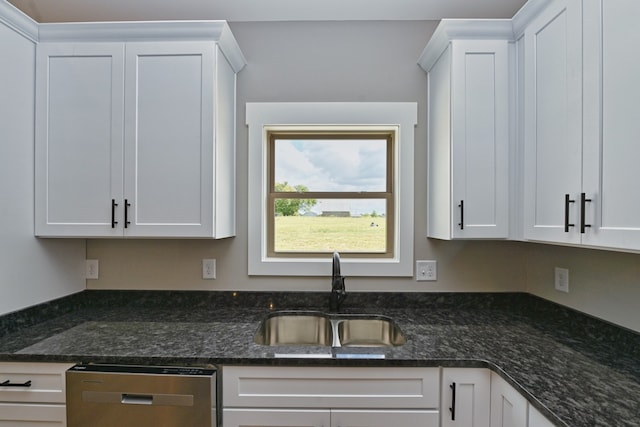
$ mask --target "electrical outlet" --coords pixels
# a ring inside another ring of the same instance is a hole
[[[214,259],[203,259],[202,262],[202,278],[205,279],[215,279],[216,277],[216,260]]]
[[[85,278],[88,279],[98,279],[99,277],[99,260],[95,259],[89,259],[85,260]]]
[[[416,281],[437,281],[437,261],[433,260],[421,260],[416,262]]]
[[[555,267],[555,290],[562,292],[569,293],[569,269],[563,268]]]

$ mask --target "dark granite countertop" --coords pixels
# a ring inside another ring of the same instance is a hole
[[[408,341],[401,347],[377,349],[330,349],[319,347],[271,347],[255,344],[253,338],[261,320],[271,311],[285,309],[325,310],[329,293],[274,293],[102,291],[85,291],[75,295],[0,317],[0,361],[55,361],[159,365],[238,364],[333,366],[412,366],[485,367],[497,372],[519,391],[538,409],[558,426],[640,426],[640,335],[524,293],[485,294],[412,294],[368,293],[350,294],[342,310],[347,313],[383,314],[394,318]],[[384,354],[384,358],[345,359],[334,356],[340,352]],[[332,352],[332,358],[282,358],[275,355],[297,353],[324,354]]]

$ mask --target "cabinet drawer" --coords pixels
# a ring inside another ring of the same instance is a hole
[[[23,384],[30,381],[31,385],[28,387],[6,387],[0,386],[0,401],[5,402],[28,402],[65,403],[65,381],[64,374],[73,364],[47,363],[0,363],[0,383],[8,381],[12,384]]]
[[[0,403],[0,427],[64,427],[66,424],[66,407],[63,405],[39,404],[12,404]]]
[[[439,412],[435,410],[372,410],[331,410],[331,426],[348,427],[352,427],[369,426],[373,427],[382,426],[408,426],[435,427],[439,427]]]
[[[439,368],[395,368],[307,367],[223,367],[223,402],[225,407],[281,407],[294,408],[298,407],[313,408],[408,408],[437,409],[439,405]]]

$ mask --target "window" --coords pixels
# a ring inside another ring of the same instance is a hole
[[[330,255],[336,249],[342,256],[342,273],[348,276],[411,276],[413,272],[413,131],[417,117],[416,103],[247,103],[247,122],[249,129],[249,275],[276,275],[325,276],[330,274]]]
[[[368,256],[393,257],[395,227],[387,225],[393,224],[395,201],[394,197],[393,150],[397,128],[375,127],[371,126],[360,129],[331,126],[329,130],[314,130],[296,126],[292,130],[267,131],[268,151],[267,243],[269,257],[309,257],[326,255],[336,251],[348,256]]]

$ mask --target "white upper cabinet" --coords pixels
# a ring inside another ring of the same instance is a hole
[[[522,100],[524,109],[524,239],[568,243],[579,243],[580,237],[579,217],[582,159],[582,81],[581,0],[555,0],[526,26],[524,37],[524,95]]]
[[[640,45],[640,30],[637,19],[640,15],[640,3],[636,0],[592,0],[584,2],[584,130],[583,134],[584,150],[583,191],[588,201],[585,207],[585,224],[589,225],[582,237],[582,242],[588,245],[635,250],[640,250],[640,200],[638,196],[640,145],[640,123],[637,104],[640,99],[640,59],[632,48]]]
[[[123,71],[124,57],[124,45],[115,43],[93,44],[59,43],[42,43],[37,49],[36,88],[36,153],[35,162],[36,184],[35,191],[35,235],[86,236],[122,236],[122,228],[111,228],[111,199],[122,205],[123,193],[123,159],[124,79]]]
[[[509,68],[511,25],[509,20],[482,21],[453,21],[443,20],[418,61],[428,76],[428,236],[441,239],[508,238],[509,232]]]
[[[553,0],[525,27],[523,40],[517,44],[523,51],[524,92],[521,101],[524,111],[524,239],[624,250],[640,250],[640,200],[636,196],[640,173],[636,160],[640,155],[640,123],[635,116],[635,101],[640,98],[640,59],[629,53],[628,46],[640,45],[640,31],[635,18],[640,15],[640,3],[632,0]]]
[[[36,235],[55,237],[149,237],[222,238],[235,235],[235,92],[236,74],[245,63],[227,25],[220,22],[191,23],[82,24],[78,27],[61,24],[43,25],[37,50],[36,107]]]

